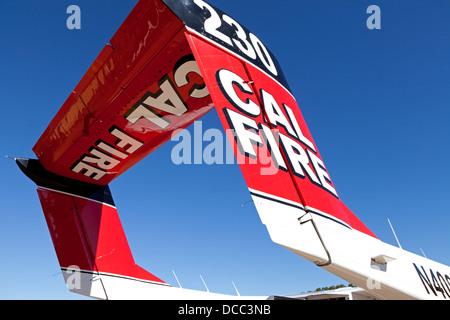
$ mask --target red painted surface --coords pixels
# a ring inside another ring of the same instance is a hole
[[[38,193],[60,266],[66,268],[76,266],[82,270],[108,273],[163,283],[160,279],[135,264],[133,257],[120,221],[116,208],[95,201],[40,188]]]
[[[255,127],[246,129],[256,132],[260,135],[262,143],[253,145],[253,149],[258,158],[254,159],[245,156],[239,149],[235,147],[235,154],[237,158],[247,157],[239,165],[249,188],[287,199],[326,213],[352,227],[369,235],[374,236],[372,232],[345,206],[334,191],[334,187],[324,166],[313,165],[313,159],[317,158],[323,163],[320,155],[295,99],[287,90],[270,76],[246,61],[235,56],[195,34],[190,34],[188,38],[203,76],[225,129],[231,129],[232,122],[227,114],[235,112],[246,118],[246,121],[254,121]],[[270,171],[270,159],[274,159],[274,152],[269,150],[268,145],[261,136],[261,129],[263,125],[276,130],[283,136],[285,140],[295,144],[309,163],[296,171],[290,161],[294,162],[296,155],[291,155],[280,145],[278,150],[283,157],[286,170],[280,170]],[[233,104],[224,92],[223,85],[218,78],[218,71],[223,69],[230,71],[244,81],[244,85],[239,86],[233,85],[234,92],[245,105],[253,103],[259,107],[261,111],[257,116],[251,114]],[[273,104],[277,104],[280,119],[287,119],[287,125],[272,124],[268,115]],[[294,120],[299,124],[302,137],[295,130]],[[295,119],[291,119],[285,106],[292,110]],[[311,142],[313,146],[306,146],[304,137]],[[230,142],[234,144],[235,137],[228,135]],[[299,175],[299,171],[303,172],[303,176]],[[264,98],[262,89],[266,92]],[[293,132],[297,138],[292,138]],[[323,182],[325,175],[328,179]]]
[[[211,97],[194,98],[190,96],[191,89],[204,85],[202,77],[191,71],[188,77],[188,83],[177,86],[174,79],[174,70],[183,58],[189,55],[191,51],[184,35],[184,25],[171,11],[158,1],[140,1],[110,41],[111,46],[107,45],[91,66],[38,141],[33,149],[43,166],[49,171],[70,178],[100,185],[106,185],[129,168],[170,139],[174,130],[184,128],[213,108]],[[160,81],[169,78],[174,89],[185,104],[188,110],[181,115],[175,115],[156,109],[152,109],[159,115],[170,121],[170,126],[161,128],[144,118],[133,124],[125,118],[126,113],[147,93],[160,94]],[[102,152],[105,156],[112,157],[115,164],[106,170],[91,160],[83,168],[80,172],[74,172],[74,167],[87,155],[93,158],[92,149]],[[118,146],[118,138],[110,133],[113,127],[118,128],[129,137],[137,140],[143,144],[137,151],[130,152],[130,145]],[[96,145],[100,140],[127,157],[119,157],[103,150]],[[102,174],[95,175],[85,171],[89,167]]]
[[[235,147],[235,154],[249,188],[317,210],[352,228],[373,236],[372,232],[341,202],[295,99],[288,90],[276,80],[285,79],[276,64],[272,64],[262,43],[233,22],[212,14],[211,8],[202,10],[210,11],[209,18],[235,29],[226,35],[236,47],[225,49],[211,40],[189,29],[159,0],[139,2],[91,66],[38,141],[33,149],[45,169],[59,175],[93,184],[106,185],[167,141],[176,130],[184,128],[215,107],[230,141]],[[162,281],[135,264],[118,216],[114,207],[87,199],[38,188],[38,193],[61,267],[77,266],[83,270],[104,272],[158,282]],[[241,54],[230,53],[238,47],[251,55],[250,45],[257,51],[258,68]],[[245,136],[250,145],[240,149],[235,146]],[[224,82],[227,74],[242,80],[228,83],[228,88]],[[240,125],[240,136],[233,135],[229,129]],[[280,162],[275,169],[273,161],[276,157]],[[195,24],[204,22],[196,16]],[[205,25],[206,34],[211,27]]]

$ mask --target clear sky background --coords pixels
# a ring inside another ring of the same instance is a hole
[[[450,37],[449,0],[396,0],[297,0],[293,1],[211,0],[210,3],[220,8],[255,33],[277,57],[342,200],[382,241],[397,245],[386,218],[392,222],[403,249],[419,254],[423,250],[428,258],[450,265],[450,178]],[[81,297],[68,292],[62,277],[34,184],[21,173],[14,162],[3,156],[36,158],[30,150],[95,58],[138,1],[84,0],[0,0],[0,109],[2,113],[0,132],[0,299],[77,299]],[[327,286],[347,283],[272,242],[253,205],[238,165],[176,165],[171,162],[171,150],[178,143],[169,142],[113,182],[111,188],[136,263],[177,287],[173,269],[184,288],[205,290],[199,275],[203,276],[210,291],[235,295],[232,280],[242,295],[292,294]],[[76,3],[81,9],[81,30],[68,30],[66,7]],[[368,30],[366,8],[373,3],[381,8],[381,30]],[[214,110],[202,119],[203,130],[222,127]]]

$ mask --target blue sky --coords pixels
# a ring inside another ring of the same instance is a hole
[[[450,22],[448,15],[450,4],[447,0],[422,1],[342,0],[261,1],[211,0],[210,3],[220,8],[255,33],[275,55],[279,61],[342,200],[382,241],[397,245],[386,218],[392,222],[403,248],[418,254],[423,250],[428,258],[450,265],[449,242],[450,149]],[[175,286],[174,269],[183,287],[204,290],[200,273],[211,291],[234,294],[233,280],[241,295],[290,294],[345,282],[272,242],[252,203],[242,206],[250,197],[238,165],[176,165],[171,162],[171,151],[177,142],[169,142],[112,183],[111,190],[137,264]],[[132,9],[137,1],[75,0],[68,1],[32,0],[17,1],[1,0],[0,5],[0,104],[3,115],[0,137],[2,155],[34,158],[31,148],[92,62]],[[0,299],[79,299],[66,289],[33,183],[22,174],[11,159],[3,158],[0,164],[0,184],[2,209],[0,215]],[[374,4],[381,8],[381,30],[370,30],[366,27],[367,7]],[[68,30],[66,8],[74,3],[81,8],[81,30]],[[222,127],[214,110],[202,119],[203,130]]]

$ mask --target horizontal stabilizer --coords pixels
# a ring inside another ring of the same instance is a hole
[[[175,130],[184,128],[213,108],[211,100],[184,34],[184,24],[160,1],[140,1],[96,59],[57,113],[33,149],[45,169],[59,175],[94,184],[106,185],[118,176],[170,139]]]

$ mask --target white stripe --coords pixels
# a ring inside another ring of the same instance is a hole
[[[126,278],[124,279],[139,281],[154,284],[166,286],[172,286],[169,284],[164,282],[160,282],[137,278],[123,275],[104,272],[99,272],[90,270],[76,269],[61,267],[61,270],[64,271],[70,270],[74,272],[80,272],[92,274],[94,276],[108,276],[122,278]]]
[[[261,194],[259,195],[264,196],[290,204],[304,208],[304,207],[301,203],[297,202],[284,198],[280,197],[254,189],[248,188],[250,192],[252,192],[256,194]]]
[[[83,199],[88,200],[105,205],[110,207],[116,209],[116,207],[107,203],[92,199],[74,194],[69,193],[58,190],[53,189],[40,186],[38,186],[38,189],[59,193],[64,195],[76,197]]]
[[[336,217],[330,214],[324,212],[315,208],[309,206],[305,206],[305,209],[309,211],[314,214],[314,213],[322,215],[330,219],[340,223],[344,225],[350,229],[354,229],[347,223]]]
[[[250,192],[252,192],[256,194],[260,194],[262,196],[274,199],[283,202],[297,206],[299,206],[305,210],[317,215],[323,215],[324,217],[334,221],[343,225],[349,228],[349,229],[353,229],[349,224],[334,216],[330,214],[309,206],[304,206],[301,204],[297,202],[280,197],[267,193],[257,190],[249,188]]]

